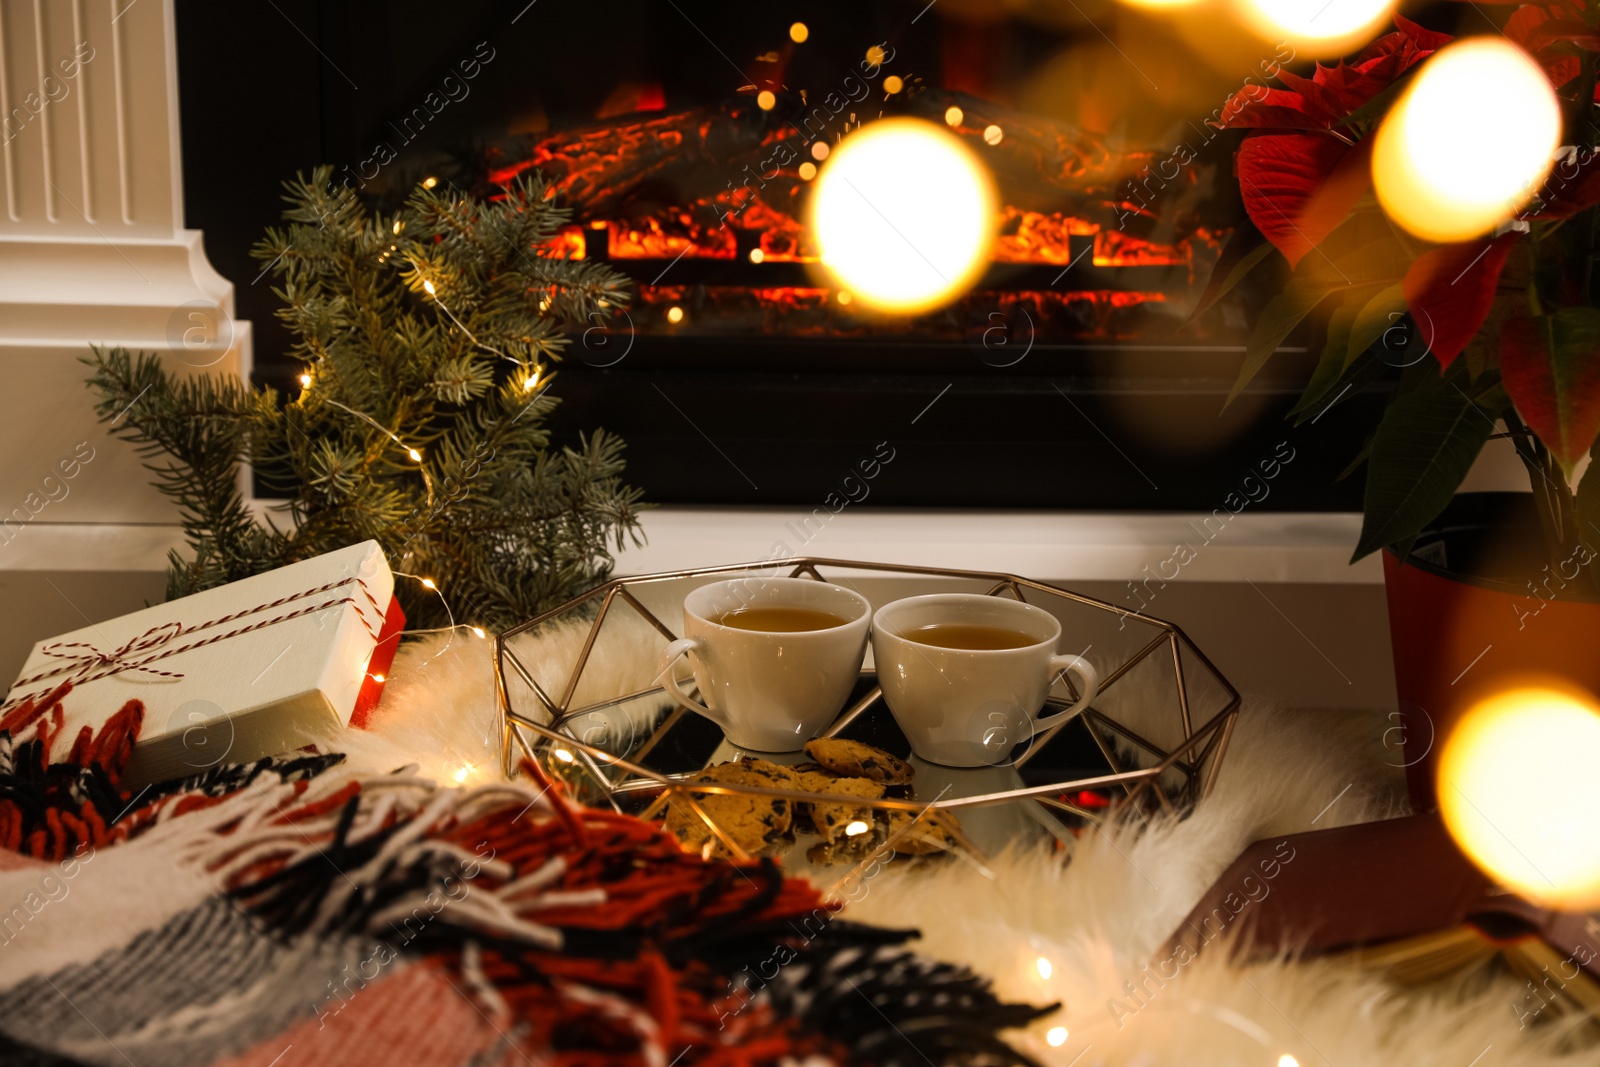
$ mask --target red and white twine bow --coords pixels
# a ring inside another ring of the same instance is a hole
[[[68,665],[57,669],[57,673],[65,673],[77,685],[98,668],[113,667],[120,671],[134,671],[174,679],[183,678],[183,673],[157,670],[146,666],[134,657],[156,650],[183,634],[183,626],[176,621],[151,628],[110,652],[105,652],[88,642],[55,642],[42,646],[40,650],[44,655],[66,660]]]
[[[352,576],[188,627],[175,621],[149,629],[109,653],[85,642],[55,642],[40,649],[45,654],[67,662],[18,680],[12,687],[13,691],[48,680],[50,686],[6,701],[0,708],[1,713],[30,699],[37,699],[67,681],[80,685],[124,672],[135,671],[175,680],[185,677],[182,673],[152,669],[149,664],[281,623],[345,604],[355,605],[357,618],[376,643],[379,638],[386,610],[377,603],[362,578]],[[358,586],[362,597],[376,613],[379,624],[375,627],[354,595],[348,594],[172,647],[179,638],[218,627],[330,592],[352,583]]]

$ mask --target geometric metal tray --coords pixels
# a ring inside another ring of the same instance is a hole
[[[851,800],[852,806],[913,814],[912,830],[934,810],[958,815],[957,839],[971,860],[1043,830],[1063,839],[1089,823],[1132,810],[1183,814],[1213,787],[1241,704],[1238,693],[1177,625],[1045,583],[1009,574],[808,557],[791,558],[612,579],[568,603],[496,635],[495,664],[503,769],[508,779],[523,767],[547,784],[560,781],[575,799],[651,817],[676,798],[704,820],[720,850],[742,859],[746,854],[695,800],[718,793],[838,803],[840,797],[792,790],[688,782],[707,766],[737,757],[712,723],[673,704],[653,677],[657,653],[679,635],[682,598],[699,585],[741,574],[806,577],[856,588],[876,607],[911,592],[966,591],[1019,599],[1050,611],[1063,622],[1062,650],[1092,659],[1103,682],[1093,703],[1082,714],[1025,742],[1000,766],[958,771],[919,763],[917,796]],[[881,700],[869,649],[856,693],[822,735],[855,737],[907,757],[909,748]],[[1053,685],[1044,715],[1077,702],[1069,675]],[[879,840],[873,855],[896,845]]]

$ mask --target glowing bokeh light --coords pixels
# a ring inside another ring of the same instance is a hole
[[[667,313],[667,318],[670,324],[678,324],[682,322],[685,316],[683,309],[677,306],[672,306]]]
[[[991,146],[1000,144],[1004,136],[1002,128],[997,125],[990,125],[985,128],[983,135],[985,142]]]
[[[763,262],[765,257],[764,251],[760,248],[752,248],[749,253],[749,259],[751,263],[759,264]]]
[[[1295,47],[1297,55],[1305,58],[1341,55],[1376,35],[1389,21],[1398,0],[1233,0],[1244,20],[1266,39],[1283,41]],[[1158,6],[1175,7],[1179,4],[1164,4]]]
[[[1372,171],[1379,202],[1394,221],[1415,235],[1434,242],[1453,242],[1479,236],[1514,215],[1532,198],[1549,172],[1561,133],[1560,105],[1546,75],[1535,61],[1505,39],[1484,36],[1453,43],[1431,56],[1383,122],[1374,144]]]
[[[944,118],[947,125],[954,127],[959,127],[965,118],[963,110],[958,106],[951,106],[946,110]]]
[[[823,265],[841,285],[872,307],[900,312],[923,311],[947,302],[972,285],[986,265],[997,214],[996,195],[988,173],[958,138],[941,128],[916,119],[900,118],[875,122],[846,137],[830,156],[819,177],[811,204],[811,226]]]
[[[760,110],[769,111],[775,107],[776,101],[775,94],[769,90],[761,90],[757,96],[757,103]]]
[[[794,22],[789,29],[789,34],[792,41],[796,43],[803,43],[809,38],[809,30],[806,24],[802,22]]]
[[[1437,794],[1444,824],[1463,851],[1491,877],[1529,899],[1548,907],[1588,911],[1600,905],[1600,785],[1593,771],[1600,763],[1600,716],[1590,702],[1554,689],[1531,688],[1514,690],[1483,701],[1471,708],[1446,740],[1440,754]]]
[[[1287,1053],[1280,1056],[1277,1062],[1277,1067],[1300,1067],[1299,1061],[1292,1055]]]
[[[1036,969],[1042,979],[1048,980],[1052,975],[1053,971],[1053,967],[1051,963],[1047,958],[1041,956],[1036,959]]]
[[[865,821],[859,820],[853,820],[846,826],[845,831],[846,836],[857,836],[867,833],[870,827]]]
[[[899,93],[904,87],[904,81],[899,75],[890,75],[884,80],[883,87],[886,93],[891,95]]]
[[[811,155],[817,162],[825,161],[830,151],[830,147],[827,142],[819,140],[813,143],[811,147]]]
[[[801,164],[797,171],[802,180],[809,181],[813,179],[817,173],[817,168],[815,164],[808,161]]]
[[[1049,1045],[1053,1047],[1059,1047],[1065,1043],[1069,1035],[1069,1033],[1066,1027],[1057,1026],[1052,1028],[1047,1032],[1046,1039]]]

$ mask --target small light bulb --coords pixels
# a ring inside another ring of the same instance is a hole
[[[426,189],[433,189],[437,184],[437,178],[430,176],[423,181],[422,186]]]
[[[425,589],[434,590],[437,588],[435,581],[430,578],[422,578],[421,583]]]
[[[609,224],[604,220],[596,219],[591,221],[589,225],[592,230],[605,230]]]
[[[397,235],[400,233],[403,227],[403,223],[397,219],[393,225],[393,233]],[[395,246],[391,245],[391,249]]]
[[[386,675],[379,673],[374,673],[369,676],[375,681],[381,683],[386,682]]]
[[[424,280],[423,285],[424,290],[430,295],[435,295],[435,288],[431,280]]]
[[[812,163],[808,161],[801,164],[797,171],[802,180],[809,181],[813,179],[817,173],[817,167]]]
[[[1277,1063],[1277,1067],[1300,1067],[1299,1062],[1294,1056],[1286,1053],[1280,1056]]]
[[[299,380],[303,388],[309,388],[312,382],[312,376],[308,373],[303,373],[299,376]]]
[[[573,755],[567,750],[563,748],[558,748],[553,750],[555,757],[564,762],[571,763],[575,762]]]
[[[1053,970],[1052,963],[1046,958],[1041,956],[1036,959],[1036,968],[1041,978],[1047,980],[1051,977]]]
[[[951,106],[946,111],[944,117],[947,125],[954,127],[960,126],[964,119],[964,114],[963,109],[958,106]]]
[[[775,94],[769,90],[762,90],[757,97],[757,103],[759,108],[764,111],[770,111],[775,107],[776,101]]]
[[[809,30],[806,24],[802,22],[794,22],[789,29],[789,34],[792,41],[796,43],[803,43],[809,38]]]
[[[414,448],[408,448],[408,455],[411,460],[415,462],[421,462],[423,457],[420,451]]]
[[[486,631],[481,627],[475,625],[468,627],[478,638],[482,639],[486,638]]]
[[[1067,1028],[1059,1026],[1051,1028],[1047,1033],[1046,1038],[1049,1045],[1053,1047],[1059,1047],[1065,1043],[1069,1035]]]
[[[846,836],[858,836],[865,833],[869,830],[869,825],[865,821],[859,820],[854,820],[847,825],[845,829]]]
[[[840,305],[849,305],[852,301],[852,295],[847,291],[839,291],[837,298]]]
[[[884,80],[883,87],[886,93],[891,95],[899,93],[903,89],[904,85],[903,79],[899,76],[895,75],[891,75]]]
[[[676,324],[681,323],[684,318],[684,312],[682,308],[677,306],[672,306],[667,313],[667,318],[669,323]]]
[[[763,262],[765,257],[764,252],[761,248],[755,248],[750,251],[749,256],[750,262],[758,264]]]
[[[990,125],[985,128],[983,135],[985,142],[992,146],[1000,144],[1004,136],[1002,128],[997,125]]]
[[[866,60],[873,66],[880,66],[886,61],[886,52],[881,46],[875,45],[869,48],[866,52]]]
[[[459,784],[464,783],[471,773],[473,768],[469,765],[459,768],[454,774],[454,780]]]
[[[524,391],[530,392],[535,390],[539,383],[539,378],[537,374],[534,374],[525,379],[523,383]]]
[[[830,152],[830,147],[828,143],[820,140],[813,142],[811,150],[811,154],[816,161],[820,162],[826,159]]]

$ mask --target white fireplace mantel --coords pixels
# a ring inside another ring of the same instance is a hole
[[[234,320],[233,286],[209,265],[198,232],[184,227],[172,0],[0,0],[0,382],[0,456],[0,570],[21,526],[37,523],[174,523],[176,509],[155,491],[134,449],[111,439],[95,417],[82,361],[94,344],[159,353],[171,373],[242,373],[249,364],[249,324]]]

